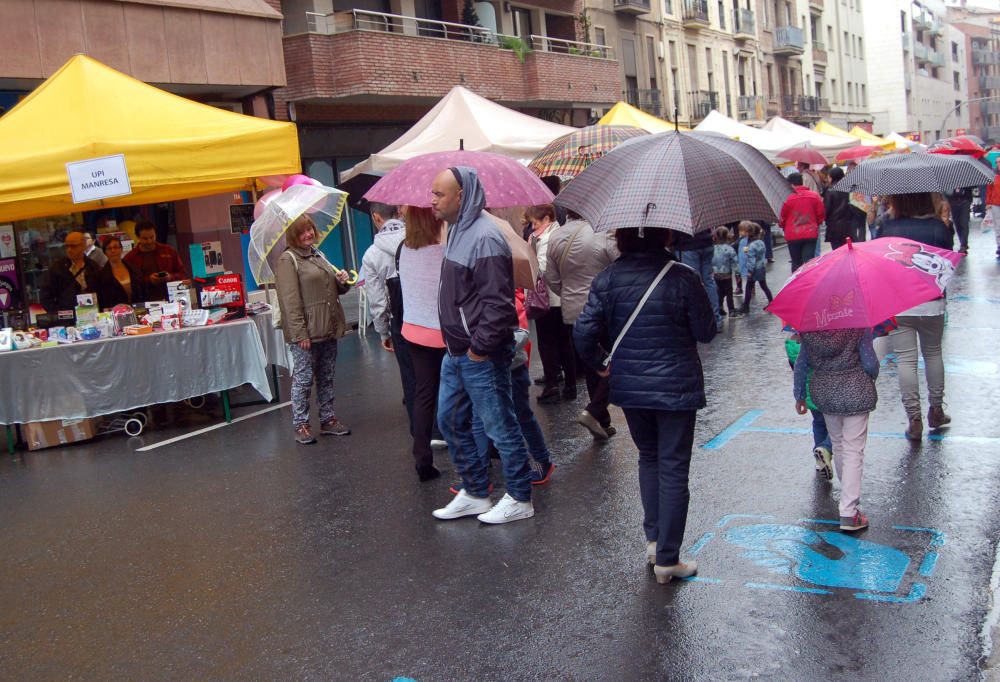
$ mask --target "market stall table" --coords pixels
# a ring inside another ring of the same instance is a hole
[[[277,367],[279,366],[291,371],[292,367],[292,359],[288,349],[288,344],[285,343],[282,330],[274,327],[272,311],[255,313],[251,318],[257,327],[262,342],[264,355],[266,364],[271,368],[271,377],[273,381],[273,388],[275,399],[279,399],[279,387],[277,373]]]
[[[266,401],[272,398],[265,365],[265,352],[257,326],[252,320],[239,320],[220,324],[134,336],[110,338],[51,347],[0,353],[0,374],[3,378],[3,388],[0,392],[0,423],[8,426],[8,446],[12,445],[10,425],[49,420],[66,420],[101,416],[155,404],[174,402],[221,391],[227,420],[231,419],[227,390],[246,384],[251,384]]]

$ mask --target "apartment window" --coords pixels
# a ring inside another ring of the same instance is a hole
[[[697,46],[688,44],[687,47],[687,72],[689,75],[691,90],[700,90],[700,74],[697,63]]]
[[[511,13],[514,35],[527,41],[531,40],[529,37],[533,32],[531,10],[519,7],[511,7]]]
[[[906,15],[905,11],[900,11],[900,27],[901,33],[906,33],[907,26]]]
[[[849,55],[851,50],[849,33],[846,30],[843,34],[843,51],[845,55]]]
[[[834,34],[832,26],[827,26],[827,42],[826,46],[829,51],[835,51],[836,47],[834,39]]]
[[[853,85],[849,80],[847,83],[847,102],[849,106],[854,106],[854,90],[852,86]]]
[[[863,36],[858,36],[858,55],[857,55],[859,59],[863,60],[865,59],[865,55],[863,43]]]
[[[649,88],[652,90],[658,90],[657,77],[657,64],[655,50],[654,38],[651,36],[645,36],[648,65],[649,79]]]
[[[768,91],[768,96],[774,98],[773,70],[772,65],[768,64],[766,67],[767,87]]]
[[[959,91],[961,90],[960,83],[960,73],[957,71],[953,71],[953,84],[954,90]]]
[[[607,46],[606,37],[606,29],[603,27],[594,27],[594,39],[596,44],[598,45]]]
[[[725,6],[723,0],[718,0],[718,7],[719,25],[722,30],[726,30],[725,15]]]
[[[667,14],[672,15],[673,13],[672,0],[664,0],[664,12]]]
[[[705,59],[707,79],[707,88],[710,92],[715,90],[715,85],[713,69],[713,65],[712,52],[711,48],[705,48]]]
[[[951,52],[953,61],[959,61],[959,56],[958,43],[954,42],[951,42]]]
[[[862,106],[867,107],[868,105],[866,85],[862,83],[861,88],[861,98]]]
[[[831,91],[832,103],[836,105],[839,101],[838,95],[839,91],[837,87],[837,80],[832,78],[831,83]]]

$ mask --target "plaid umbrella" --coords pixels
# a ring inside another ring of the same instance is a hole
[[[556,198],[556,203],[576,212],[590,222],[596,232],[633,227],[663,228],[691,234],[743,219],[774,220],[784,201],[792,192],[791,186],[760,152],[746,144],[719,134],[703,132],[664,132],[627,141],[588,167]]]
[[[574,177],[578,175],[589,165],[626,140],[646,135],[647,132],[637,127],[592,125],[556,139],[539,152],[527,167],[541,177],[549,176]]]
[[[912,153],[901,155],[895,155],[864,161],[835,185],[832,190],[848,192],[861,192],[868,195],[888,195],[933,192],[947,193],[959,188],[974,187],[992,183],[995,174],[980,163],[967,156],[959,155],[948,156],[923,153]]]

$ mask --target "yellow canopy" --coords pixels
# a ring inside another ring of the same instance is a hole
[[[656,133],[675,130],[674,124],[646,113],[635,107],[623,101],[618,101],[607,114],[598,121],[598,125],[608,125],[631,126],[643,129],[651,133]],[[687,132],[691,129],[680,125],[678,130]]]
[[[858,126],[854,126],[849,133],[861,140],[863,144],[868,143],[873,143],[888,151],[896,149],[896,144],[894,141],[885,139],[875,135]]]
[[[88,57],[77,54],[0,120],[0,222],[108,207],[147,204],[252,188],[255,177],[301,172],[295,124],[242,115],[185,99],[134,79]],[[66,163],[123,154],[132,194],[78,204],[73,204]]]
[[[878,146],[888,151],[896,148],[895,142],[881,138],[870,133],[859,126],[855,126],[849,131],[840,128],[824,120],[821,120],[814,125],[814,131],[843,138],[853,138],[859,141],[863,146]]]

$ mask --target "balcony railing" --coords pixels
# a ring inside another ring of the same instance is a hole
[[[527,40],[498,33],[482,27],[406,16],[357,10],[350,11],[327,14],[306,12],[307,25],[309,33],[333,34],[351,31],[371,31],[486,44],[509,49],[513,41],[525,42],[533,50],[613,60],[613,48],[603,45],[565,40],[546,36],[530,35]]]
[[[718,109],[719,93],[716,91],[701,90],[689,92],[691,107],[691,120],[703,120],[714,109]]]
[[[829,106],[826,100],[814,96],[792,95],[782,95],[782,102],[783,115],[790,118],[803,119],[810,119],[817,118],[821,115],[821,111],[829,111]]]
[[[645,112],[658,117],[662,117],[665,110],[663,103],[663,99],[662,92],[658,89],[628,89],[626,92],[626,99],[629,104],[636,107]]]
[[[792,54],[801,55],[804,50],[804,36],[801,28],[794,26],[779,26],[775,28],[773,50],[776,55],[783,54]]]
[[[639,15],[651,12],[651,4],[650,0],[614,0],[613,6],[615,11],[630,14]]]
[[[810,7],[817,9],[822,11],[825,6],[824,0],[809,0]]]
[[[913,24],[922,29],[931,29],[932,19],[931,15],[922,10],[912,12],[912,18]]]
[[[820,65],[825,65],[828,60],[828,55],[825,46],[825,44],[819,41],[813,41],[812,46],[812,56],[814,62]]]
[[[929,49],[926,44],[919,42],[915,42],[913,49],[914,56],[919,63],[924,63],[928,61],[929,55]]]
[[[982,50],[974,49],[972,55],[972,61],[974,66],[981,66],[995,64],[1000,64],[1000,54],[987,49]]]
[[[930,64],[936,67],[942,67],[945,61],[943,53],[933,50],[928,50],[928,60]]]
[[[683,22],[685,26],[690,25],[707,26],[710,24],[707,0],[684,0],[682,16]]]
[[[738,116],[739,120],[764,120],[766,113],[765,99],[761,96],[738,96],[737,103]]]
[[[754,13],[750,10],[743,8],[734,8],[733,32],[737,38],[745,37],[756,38],[756,33]]]
[[[940,36],[943,35],[945,27],[943,22],[938,19],[933,19],[930,26],[929,31],[932,35]]]
[[[979,76],[978,81],[980,91],[981,90],[995,90],[1000,89],[1000,76]]]

